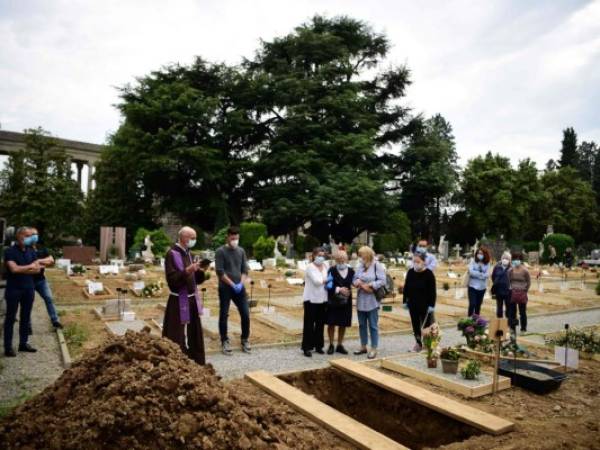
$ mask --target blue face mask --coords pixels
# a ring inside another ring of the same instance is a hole
[[[478,253],[477,258],[479,261],[483,261],[484,257],[484,255],[483,254],[479,254]]]
[[[24,239],[24,245],[26,246],[30,246],[34,244],[33,236],[29,236]]]
[[[426,252],[426,248],[422,246],[417,246],[416,251],[419,252]]]
[[[31,236],[33,244],[34,244],[38,243],[39,239],[39,236],[36,234],[35,234]]]
[[[324,263],[325,259],[323,256],[316,256],[314,262],[316,263],[314,264],[320,265]]]
[[[348,265],[346,264],[337,264],[337,269],[339,270],[343,270],[347,269]]]
[[[515,267],[517,267],[521,265],[521,261],[519,260],[513,260],[512,265]]]

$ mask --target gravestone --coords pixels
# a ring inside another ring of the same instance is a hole
[[[150,263],[154,261],[155,256],[151,249],[154,244],[152,242],[149,235],[147,235],[144,240],[144,244],[145,248],[146,249],[141,252],[141,255],[145,262]]]
[[[460,259],[460,252],[462,251],[462,247],[458,244],[457,243],[453,249],[456,253],[455,252],[455,257],[456,259]]]
[[[506,241],[502,239],[496,239],[492,241],[491,241],[489,245],[490,250],[492,254],[492,258],[495,260],[500,260],[504,251],[506,250]]]
[[[445,238],[445,234],[440,237],[440,240],[437,248],[439,256],[442,261],[446,261],[448,259],[449,253],[448,242]]]
[[[527,257],[528,255],[528,263],[531,265],[538,265],[539,263],[540,257],[538,252],[528,252]]]
[[[92,246],[65,246],[62,248],[63,254],[63,258],[71,260],[72,263],[90,265],[88,264],[92,264],[96,254],[96,248]]]

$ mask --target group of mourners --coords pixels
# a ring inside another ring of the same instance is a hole
[[[379,343],[379,313],[383,296],[380,291],[388,287],[386,269],[368,245],[358,249],[358,263],[351,268],[346,250],[342,249],[332,255],[336,263],[329,267],[324,249],[319,247],[313,250],[312,259],[306,270],[303,298],[304,317],[301,350],[306,357],[311,357],[313,352],[349,354],[344,345],[345,331],[352,324],[353,306],[355,302],[359,327],[360,345],[353,353],[375,359]],[[196,245],[196,233],[193,228],[184,227],[179,231],[177,240],[165,257],[165,274],[170,291],[163,323],[163,335],[179,344],[183,351],[200,364],[206,363],[201,319],[204,306],[197,287],[204,282],[211,262],[195,258],[190,251]],[[13,327],[20,307],[18,351],[29,352],[37,351],[27,342],[31,332],[31,313],[35,292],[39,293],[45,301],[48,313],[54,327],[61,327],[43,269],[54,262],[46,250],[39,246],[37,229],[22,226],[17,232],[15,244],[6,250],[4,255],[7,272],[6,298],[7,310],[4,325],[4,348],[6,356],[16,356],[12,343]],[[527,330],[527,295],[531,282],[529,273],[522,263],[522,253],[505,253],[492,271],[490,252],[484,247],[479,247],[468,267],[468,315],[479,315],[490,275],[492,282],[492,292],[497,304],[497,317],[507,316],[512,329],[519,325],[518,312],[522,332]],[[239,228],[229,227],[225,244],[215,252],[215,268],[218,278],[219,314],[219,330],[222,351],[226,356],[233,353],[228,333],[228,320],[231,301],[239,311],[241,322],[241,351],[251,354],[249,301],[246,291],[249,270],[245,250],[239,246]],[[421,330],[433,323],[436,300],[435,257],[427,251],[427,241],[421,240],[414,249],[411,268],[407,272],[403,290],[403,306],[408,309],[416,342],[413,351],[422,351]],[[325,325],[327,325],[328,346],[325,350]]]

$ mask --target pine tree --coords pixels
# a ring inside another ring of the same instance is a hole
[[[561,152],[560,165],[561,168],[569,166],[574,168],[578,168],[577,135],[575,131],[572,127],[567,127],[563,132],[563,136]]]

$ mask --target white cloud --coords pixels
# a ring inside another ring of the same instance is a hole
[[[119,100],[116,88],[169,62],[189,63],[196,54],[209,60],[239,63],[242,57],[251,57],[261,38],[266,40],[287,33],[316,13],[332,15],[346,14],[369,22],[375,30],[386,32],[393,46],[388,62],[408,64],[414,84],[408,90],[408,101],[417,112],[444,114],[454,127],[458,150],[463,160],[491,149],[516,159],[528,156],[540,163],[557,156],[563,127],[574,126],[582,139],[600,140],[598,128],[600,85],[600,0],[591,2],[575,1],[536,2],[500,1],[475,2],[464,0],[421,2],[383,0],[367,2],[338,0],[293,2],[277,1],[140,1],[0,1],[0,122],[4,129],[18,130],[39,125],[62,137],[101,143],[119,125],[119,113],[111,106]]]

